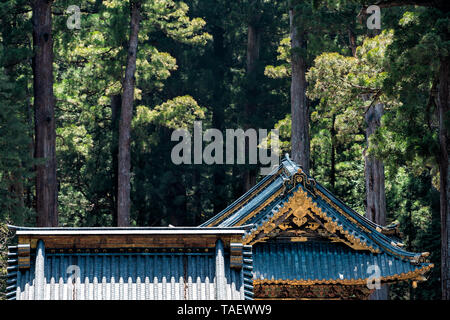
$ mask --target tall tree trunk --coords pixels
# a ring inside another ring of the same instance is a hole
[[[366,217],[372,221],[380,225],[386,225],[386,207],[385,184],[384,163],[373,156],[367,154],[367,149],[364,151],[365,167],[366,199]],[[366,134],[367,148],[369,147],[369,140],[371,136],[379,128],[384,109],[384,104],[378,103],[368,109],[365,116],[366,126]],[[387,300],[389,295],[388,291],[389,289],[388,285],[384,284],[370,296],[370,300]]]
[[[201,221],[202,204],[201,189],[201,175],[199,171],[194,165],[192,168],[192,184],[191,188],[192,188],[191,204],[191,216],[190,225],[194,226],[198,226],[198,221]],[[189,199],[189,194],[186,198]]]
[[[213,57],[216,62],[213,68],[214,84],[213,98],[211,102],[212,108],[212,127],[224,132],[224,111],[225,105],[223,89],[224,85],[225,69],[227,64],[226,57],[226,53],[227,49],[224,40],[225,31],[221,26],[213,25],[212,29],[213,43]],[[226,182],[227,176],[223,167],[215,166],[211,168],[213,179],[213,187],[212,187],[214,195],[212,198],[213,208],[213,212],[217,213],[227,206]]]
[[[45,0],[33,0],[32,6],[33,42],[34,49],[33,66],[33,73],[35,120],[35,157],[45,159],[45,163],[36,165],[36,200],[37,226],[42,227],[54,227],[58,225],[57,206],[56,152],[55,149],[56,135],[55,130],[55,101],[53,93],[53,55],[51,1]]]
[[[384,165],[383,162],[370,155],[366,154],[367,149],[364,156],[365,160],[366,201],[367,199],[366,217],[372,221],[380,225],[386,225],[386,208],[385,185]],[[384,108],[383,104],[377,103],[368,110],[365,115],[366,127],[366,134],[367,146],[369,146],[369,140],[372,134],[374,134],[378,127],[379,127]]]
[[[353,28],[348,28],[349,46],[350,49],[353,57],[357,56],[356,55],[356,50],[357,46],[356,41],[356,37],[352,29]]]
[[[449,230],[450,224],[450,192],[449,188],[450,184],[449,155],[449,144],[448,127],[450,124],[450,113],[449,109],[450,95],[450,84],[449,80],[450,60],[450,56],[441,60],[439,75],[438,102],[440,155],[439,159],[440,179],[440,204],[441,226],[441,266],[442,300],[450,300],[450,234]]]
[[[113,191],[111,197],[111,203],[113,219],[113,225],[116,226],[117,224],[117,210],[118,188],[118,146],[119,124],[121,104],[122,99],[120,94],[111,96],[111,129],[112,137],[111,146],[112,168],[112,187]]]
[[[261,34],[259,26],[258,28],[259,17],[254,17],[248,25],[247,44],[247,57],[246,64],[247,74],[250,75],[255,71],[256,64],[259,59],[260,53],[260,44]]]
[[[290,25],[290,33],[292,53],[291,56],[291,113],[292,120],[291,129],[291,138],[292,158],[297,164],[301,165],[304,170],[309,174],[310,162],[309,120],[309,113],[306,95],[306,77],[305,79],[306,67],[304,59],[301,51],[306,49],[306,43],[305,34],[300,32],[297,29],[298,12],[291,8],[289,11]]]
[[[448,229],[450,225],[449,207],[450,205],[449,201],[450,197],[449,190],[450,181],[448,127],[450,122],[449,109],[449,103],[450,99],[449,94],[449,79],[450,57],[441,58],[441,64],[439,72],[438,106],[439,120],[439,135],[440,153],[439,157],[440,181],[440,204],[441,226],[441,278],[442,300],[450,300],[450,233]],[[446,0],[431,2],[427,3],[416,3],[417,5],[430,6],[437,8],[444,12],[449,12],[450,3]],[[411,2],[405,1],[391,1],[383,4],[383,8],[406,5],[411,4]]]
[[[123,90],[121,108],[121,115],[119,125],[118,179],[117,220],[118,227],[125,226],[129,226],[130,220],[130,165],[131,161],[130,156],[130,144],[131,124],[133,112],[134,90],[135,81],[136,61],[139,28],[140,16],[140,2],[131,0],[130,3],[131,10],[130,29],[130,35],[129,37],[127,63],[123,83]]]
[[[247,102],[245,106],[245,129],[251,128],[252,124],[250,120],[254,118],[257,106],[255,104],[256,94],[257,96],[256,66],[259,59],[260,51],[260,42],[261,34],[258,25],[260,17],[259,15],[252,18],[248,25],[247,54],[247,63],[246,67],[247,71]],[[249,167],[244,171],[244,185],[245,191],[249,190],[256,182],[257,172],[255,168]],[[249,143],[245,144],[246,159],[249,159]]]

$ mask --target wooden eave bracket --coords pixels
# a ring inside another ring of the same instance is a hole
[[[241,243],[230,243],[230,267],[233,268],[237,269],[241,269],[243,265],[243,244]]]
[[[18,268],[22,270],[31,268],[30,267],[30,244],[18,244],[17,246],[18,260]]]

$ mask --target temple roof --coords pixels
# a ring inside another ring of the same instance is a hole
[[[243,246],[242,241],[245,230],[241,227],[211,228],[186,227],[116,228],[29,228],[10,226],[16,233],[17,245],[8,247],[8,280],[7,295],[8,299],[27,300],[134,300],[149,299],[168,300],[252,299],[253,295],[251,246]]]
[[[429,253],[414,253],[404,250],[397,237],[396,226],[382,227],[370,221],[350,208],[307,174],[286,156],[280,166],[227,208],[198,227],[70,228],[31,228],[8,226],[16,232],[18,245],[9,247],[7,296],[11,299],[239,299],[251,299],[253,295],[253,284],[275,284],[304,285],[327,284],[364,285],[378,266],[380,280],[384,282],[403,280],[425,280],[424,274],[434,266],[426,260]],[[68,276],[69,269],[75,271],[73,279]]]
[[[423,274],[433,266],[425,260],[429,253],[414,253],[404,250],[402,244],[397,237],[398,231],[395,226],[384,227],[374,223],[353,210],[305,172],[286,155],[277,169],[267,176],[242,196],[222,211],[201,225],[201,227],[221,227],[248,226],[244,239],[245,244],[269,243],[277,240],[282,242],[284,238],[296,242],[308,242],[327,239],[332,243],[346,245],[357,257],[364,257],[366,262],[370,261],[370,254],[378,255],[379,259],[390,259],[395,265],[393,270],[417,270],[414,275],[410,273],[410,278],[421,279]],[[255,273],[262,272],[263,265],[255,265]],[[347,261],[351,265],[355,263],[351,259]],[[344,251],[340,251],[339,255],[344,255]],[[259,255],[257,259],[265,259]],[[385,276],[390,276],[388,271]],[[396,278],[401,278],[399,273]],[[281,278],[282,270],[279,270]],[[304,249],[299,247],[295,250]]]

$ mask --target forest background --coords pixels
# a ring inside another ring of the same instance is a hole
[[[192,128],[194,120],[202,120],[204,129],[280,129],[282,154],[286,152],[318,181],[358,212],[383,225],[398,223],[407,251],[430,252],[430,261],[436,265],[427,280],[414,289],[410,283],[393,284],[389,291],[390,299],[449,299],[449,172],[448,168],[449,88],[449,8],[446,1],[407,0],[391,1],[235,0],[129,0],[1,0],[0,5],[0,242],[1,249],[0,297],[4,298],[6,271],[6,247],[11,237],[6,224],[26,226],[196,226],[222,210],[259,180],[258,165],[173,164],[170,157],[174,144],[170,135],[176,128]],[[369,28],[371,13],[366,12],[367,7],[376,4],[380,9],[380,29]]]

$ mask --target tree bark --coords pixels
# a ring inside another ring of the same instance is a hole
[[[386,225],[386,207],[385,184],[384,163],[373,156],[366,154],[367,150],[364,152],[365,166],[366,200],[366,217],[377,224],[382,225]],[[365,116],[366,126],[366,133],[367,149],[369,146],[369,140],[371,136],[379,128],[382,115],[384,111],[384,104],[378,103],[368,109]],[[385,283],[381,288],[374,291],[370,296],[370,300],[388,300],[388,293],[389,287]]]
[[[255,70],[256,64],[259,59],[260,53],[260,41],[261,35],[260,30],[257,25],[259,18],[255,18],[248,24],[247,55],[247,74],[252,74]]]
[[[440,178],[440,204],[441,226],[441,272],[442,300],[450,300],[450,234],[449,230],[450,224],[450,192],[449,188],[450,184],[449,155],[449,146],[448,127],[450,123],[449,105],[450,99],[450,85],[449,81],[450,57],[447,57],[441,60],[441,64],[439,72],[438,104],[439,124],[439,132],[440,154],[439,160]]]
[[[54,108],[55,110],[55,101],[53,93],[53,53],[51,1],[43,0],[34,0],[32,5],[33,43],[34,48],[33,67],[34,102],[35,114],[35,157],[44,159],[45,163],[36,165],[36,200],[37,226],[42,227],[54,227],[58,225],[57,204],[56,154],[55,147],[56,138]]]
[[[352,56],[355,57],[356,55],[356,50],[357,46],[356,41],[356,37],[352,29],[350,27],[348,30],[349,43],[349,47],[352,53]]]
[[[366,217],[372,221],[380,225],[386,225],[386,207],[385,184],[384,166],[383,162],[370,155],[366,155],[366,150],[364,155],[365,163],[366,201],[367,199],[366,211]],[[367,148],[369,145],[369,140],[372,134],[374,134],[378,127],[379,127],[384,108],[383,104],[377,103],[368,110],[365,115],[366,127],[366,134]]]
[[[123,88],[121,108],[121,113],[119,125],[118,179],[118,184],[117,225],[120,227],[129,226],[130,222],[130,180],[131,176],[130,169],[131,164],[130,153],[131,124],[133,112],[134,90],[135,81],[136,61],[139,28],[140,16],[140,2],[131,0],[130,3],[131,10],[130,29],[130,35],[129,37],[127,63],[123,83]]]
[[[291,54],[291,115],[292,119],[291,128],[291,145],[292,159],[303,168],[305,172],[309,173],[310,163],[309,119],[309,113],[306,95],[306,80],[305,75],[306,71],[306,67],[304,59],[300,51],[306,49],[306,41],[304,33],[298,31],[296,22],[298,14],[292,7],[289,11],[290,25],[290,33],[292,53]]]
[[[248,25],[247,54],[247,102],[245,106],[245,129],[251,128],[252,126],[250,119],[254,118],[257,107],[254,102],[257,94],[256,66],[259,59],[261,34],[258,26],[259,16],[254,16],[251,20]],[[244,173],[244,185],[245,191],[249,190],[256,182],[257,172],[255,168],[247,168]],[[249,143],[245,144],[246,159],[249,159]]]
[[[111,146],[112,168],[112,179],[111,179],[113,183],[112,188],[113,190],[110,201],[111,203],[113,219],[113,225],[116,226],[117,224],[117,210],[118,188],[118,146],[119,124],[121,104],[122,99],[120,94],[118,94],[111,96],[111,129],[112,137]]]
[[[225,117],[224,110],[226,106],[224,99],[224,88],[225,70],[227,67],[228,63],[226,59],[228,49],[225,44],[225,30],[220,26],[212,25],[213,47],[212,55],[216,64],[213,68],[213,99],[211,100],[212,112],[212,127],[224,132],[224,121]],[[218,213],[227,206],[228,202],[226,186],[227,176],[224,169],[218,165],[211,168],[213,179],[213,188],[214,196],[212,200],[214,213]]]

